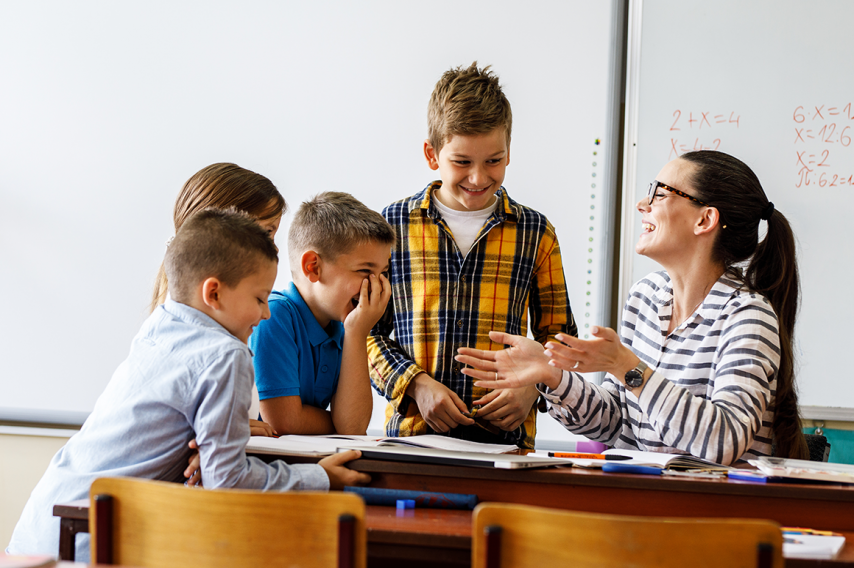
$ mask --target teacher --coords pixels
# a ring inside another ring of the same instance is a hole
[[[619,336],[610,328],[592,327],[593,340],[584,340],[561,334],[545,346],[523,337],[491,332],[492,341],[510,346],[498,352],[461,348],[456,360],[471,366],[462,372],[478,380],[475,385],[490,388],[515,388],[535,384],[548,403],[549,413],[571,431],[618,448],[689,454],[723,464],[770,455],[808,459],[808,451],[801,430],[794,379],[793,333],[798,303],[799,286],[794,237],[788,221],[767,198],[756,175],[743,162],[719,151],[690,152],[666,164],[649,186],[648,195],[637,204],[643,228],[635,251],[658,262],[665,270],[648,275],[634,285],[624,309]],[[586,380],[578,373],[606,371],[602,386]],[[759,227],[762,220],[767,221],[767,236],[759,243]]]

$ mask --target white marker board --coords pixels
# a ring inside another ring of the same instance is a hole
[[[838,0],[770,0],[695,2],[658,0],[633,3],[630,11],[626,149],[626,197],[623,208],[624,243],[620,287],[624,298],[630,284],[659,266],[633,252],[640,229],[639,216],[633,205],[646,193],[647,185],[666,162],[691,149],[720,149],[741,159],[756,172],[770,200],[790,221],[799,244],[802,303],[796,330],[796,354],[799,364],[798,381],[803,412],[807,418],[844,419],[854,417],[854,383],[848,378],[846,353],[851,349],[850,321],[854,318],[854,305],[851,301],[852,254],[849,216],[854,202],[854,78],[850,70],[850,54],[854,48],[854,3]]]
[[[90,411],[146,316],[152,285],[172,230],[171,211],[180,186],[193,173],[212,162],[231,161],[270,177],[294,210],[303,199],[323,190],[348,190],[375,210],[422,190],[435,176],[422,157],[427,101],[436,81],[449,67],[477,62],[494,65],[515,113],[510,163],[504,184],[513,198],[545,213],[557,228],[573,308],[581,328],[608,320],[616,138],[619,117],[620,2],[433,2],[427,5],[396,1],[115,3],[86,0],[69,4],[58,0],[34,3],[14,0],[0,4],[0,67],[3,84],[0,109],[0,202],[5,215],[0,227],[0,296],[4,301],[0,343],[0,420],[74,422]],[[546,416],[543,435],[554,438],[568,435]],[[372,428],[382,424],[383,402],[377,397]],[[290,278],[282,262],[277,286],[284,286]],[[285,248],[289,216],[276,239]]]

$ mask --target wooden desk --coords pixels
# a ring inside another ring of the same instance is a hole
[[[585,470],[577,468],[556,468],[532,470],[505,470],[406,463],[359,459],[352,462],[349,467],[372,475],[371,487],[477,494],[480,502],[489,501],[526,504],[591,512],[645,516],[706,517],[736,517],[772,519],[784,526],[807,526],[812,528],[840,531],[854,531],[854,486],[769,483],[765,484],[731,480],[673,478],[662,476],[604,473],[598,470]]]
[[[361,459],[351,462],[350,467],[372,475],[371,487],[478,494],[479,500],[527,504],[592,512],[649,516],[736,517],[772,519],[785,526],[805,526],[845,533],[847,541],[840,558],[836,562],[788,560],[787,567],[854,565],[854,487],[839,485],[762,484],[727,480],[688,479],[626,474],[605,474],[600,471],[563,468],[536,470],[502,470],[406,463]],[[416,509],[412,516],[398,516],[393,508],[369,506],[367,510],[368,552],[370,566],[400,566],[401,559],[411,568],[443,562],[448,565],[468,566],[470,560],[471,512]],[[62,559],[73,559],[73,534],[88,531],[88,501],[54,507],[54,514],[61,517],[60,552]],[[313,461],[309,459],[289,458],[290,463]]]

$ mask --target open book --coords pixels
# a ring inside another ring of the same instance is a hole
[[[494,454],[506,453],[517,449],[516,445],[485,444],[436,435],[425,435],[405,437],[385,437],[335,435],[317,436],[288,435],[277,438],[258,436],[251,437],[246,449],[247,453],[254,453],[272,455],[325,456],[334,454],[339,447],[358,448],[367,448],[385,446],[403,446],[463,452],[474,452]]]
[[[620,464],[644,466],[679,471],[697,470],[710,471],[725,471],[731,469],[726,466],[690,455],[684,454],[675,454],[622,449],[609,449],[604,452],[605,455],[619,455],[632,458],[628,460],[616,462]]]
[[[769,457],[761,457],[754,460],[747,460],[750,464],[756,467],[763,473],[770,477],[775,477],[837,483],[854,483],[854,465],[810,461]]]

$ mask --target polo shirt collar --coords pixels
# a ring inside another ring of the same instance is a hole
[[[335,321],[330,322],[330,333],[323,329],[310,309],[304,300],[293,282],[291,282],[282,292],[296,307],[299,312],[301,319],[305,322],[308,333],[308,339],[312,346],[318,346],[330,339],[336,343],[339,349],[343,349],[344,329],[343,322]]]

